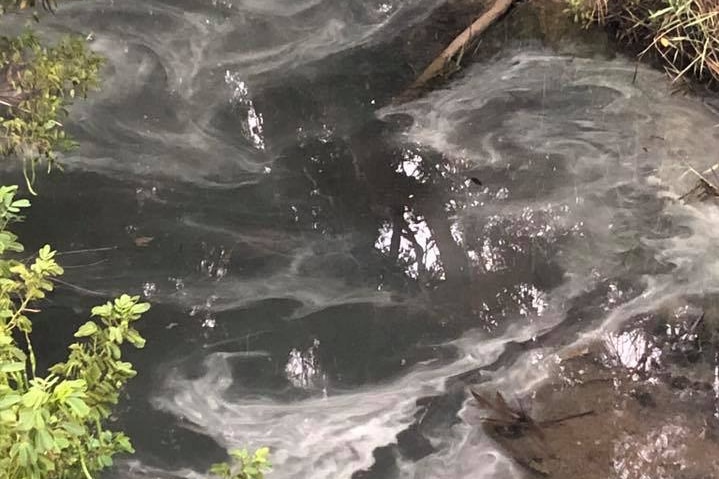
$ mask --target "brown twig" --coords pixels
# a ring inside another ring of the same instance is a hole
[[[509,10],[515,0],[495,0],[491,7],[482,14],[447,46],[400,97],[400,100],[410,98],[420,90],[431,80],[443,72],[446,66],[457,53],[462,52],[477,36],[483,32]]]
[[[578,413],[572,414],[558,418],[549,420],[541,421],[537,424],[541,427],[547,427],[555,425],[560,424],[569,420],[575,419],[595,414],[595,410],[588,410]]]
[[[470,387],[470,392],[482,408],[492,411],[500,417],[498,418],[483,418],[482,420],[486,422],[493,422],[507,427],[516,426],[528,431],[532,431],[539,439],[544,439],[544,433],[532,417],[527,412],[520,408],[514,408],[510,406],[500,392],[496,392],[494,402],[485,398]]]
[[[510,406],[502,395],[498,391],[494,402],[484,397],[471,388],[470,392],[481,408],[492,411],[500,417],[496,418],[490,417],[483,417],[480,421],[505,426],[522,426],[536,433],[538,437],[543,438],[544,434],[541,430],[542,427],[547,427],[559,424],[569,420],[575,419],[594,414],[595,410],[589,410],[564,416],[558,418],[541,421],[535,421],[528,413],[521,409],[517,409]]]

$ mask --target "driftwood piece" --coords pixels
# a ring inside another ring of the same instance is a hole
[[[566,421],[594,414],[593,410],[585,411],[543,421],[536,421],[523,409],[510,406],[504,397],[500,392],[496,391],[496,398],[494,402],[484,397],[470,387],[470,392],[481,408],[494,412],[500,418],[484,418],[481,420],[491,422],[521,425],[535,433],[541,437],[545,436],[539,427],[548,427],[560,424]]]
[[[696,175],[698,180],[694,187],[683,195],[679,197],[679,200],[689,202],[696,201],[701,202],[713,198],[719,198],[719,188],[715,185],[719,184],[719,177],[715,168],[719,165],[714,165],[703,173],[699,173],[697,170],[690,166],[688,166],[688,171]],[[705,175],[711,172],[718,183],[714,184]]]
[[[514,2],[514,0],[495,0],[493,4],[484,12],[467,28],[454,39],[435,59],[409,87],[399,98],[400,102],[413,97],[430,81],[434,78],[443,73],[447,65],[458,53],[461,55],[473,40],[506,13]]]
[[[537,475],[545,477],[551,475],[545,465],[547,460],[555,456],[546,442],[546,437],[542,429],[556,426],[571,420],[594,414],[593,410],[585,411],[543,421],[537,421],[526,411],[520,406],[515,408],[509,404],[500,392],[496,392],[494,400],[483,396],[471,388],[470,392],[476,401],[479,407],[492,413],[494,417],[485,417],[481,418],[483,426],[490,436],[502,446],[518,464]]]

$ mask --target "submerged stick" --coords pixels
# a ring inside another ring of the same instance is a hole
[[[695,193],[699,195],[698,199],[702,200],[712,196],[715,197],[719,197],[719,188],[708,180],[705,176],[690,165],[685,163],[689,171],[698,177],[698,182],[693,188],[683,195],[678,198],[681,201],[686,199]],[[716,177],[716,173],[714,170],[714,166],[707,171],[712,171]],[[705,193],[702,198],[701,193]]]
[[[58,256],[63,255],[67,255],[87,253],[101,252],[110,251],[118,249],[118,246],[111,246],[107,247],[102,247],[82,249],[63,251],[59,251],[55,254]]]
[[[514,0],[495,0],[491,7],[487,10],[449,44],[422,73],[407,90],[401,97],[407,97],[409,93],[420,89],[436,76],[442,73],[448,62],[459,52],[463,51],[473,39],[483,32],[509,10]]]
[[[552,419],[541,421],[536,421],[526,412],[522,410],[517,410],[509,405],[501,393],[496,392],[496,399],[494,403],[484,397],[471,388],[470,393],[482,408],[493,411],[503,418],[484,417],[480,419],[485,422],[507,426],[513,425],[526,427],[527,429],[537,433],[538,436],[543,438],[544,434],[541,430],[542,427],[547,427],[557,425],[567,421],[595,414],[595,410],[586,410],[578,413],[574,413]]]
[[[541,427],[548,427],[560,424],[567,421],[591,415],[592,415],[596,412],[593,410],[589,410],[578,413],[570,414],[559,418],[543,421],[541,421],[537,424]]]
[[[106,297],[110,296],[110,294],[105,292],[92,290],[61,280],[57,278],[52,278],[51,281],[57,283],[75,290],[81,293],[86,294],[91,296]]]

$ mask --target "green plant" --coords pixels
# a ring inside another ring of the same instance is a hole
[[[51,47],[45,46],[29,31],[14,38],[0,37],[0,156],[19,156],[25,163],[25,174],[28,186],[32,187],[36,164],[43,159],[47,159],[48,169],[53,163],[56,151],[70,149],[75,143],[67,137],[62,123],[67,115],[69,106],[74,98],[87,96],[88,91],[98,85],[99,71],[104,61],[98,55],[90,51],[82,38],[68,37]]]
[[[256,450],[252,455],[245,449],[239,449],[230,451],[231,463],[226,462],[215,464],[211,466],[210,473],[221,479],[263,479],[271,467],[269,460],[269,450],[266,446]]]
[[[93,473],[111,465],[113,455],[122,452],[133,452],[130,441],[123,433],[109,430],[106,425],[121,390],[128,380],[136,374],[131,364],[122,360],[122,345],[127,342],[140,349],[145,342],[133,325],[150,306],[137,298],[125,295],[92,310],[93,320],[86,322],[75,333],[77,341],[69,346],[69,355],[66,361],[53,365],[45,376],[38,374],[35,352],[31,341],[32,325],[31,315],[37,312],[37,302],[53,289],[52,278],[62,274],[63,270],[55,261],[55,253],[48,245],[41,248],[34,260],[26,262],[8,258],[8,253],[24,251],[16,235],[7,230],[8,225],[21,219],[20,211],[30,205],[26,199],[15,200],[17,186],[2,186],[0,190],[0,469],[3,479],[91,479]]]
[[[74,142],[67,137],[62,123],[73,100],[78,97],[84,97],[99,84],[99,72],[104,60],[88,49],[86,42],[80,37],[66,37],[54,46],[45,46],[29,30],[17,37],[0,36],[0,156],[16,156],[23,161],[26,182],[31,193],[37,164],[45,159],[49,170],[55,161],[57,151],[65,151],[75,146]],[[6,13],[33,9],[33,18],[38,22],[40,8],[52,12],[57,6],[57,0],[0,0],[0,16]]]

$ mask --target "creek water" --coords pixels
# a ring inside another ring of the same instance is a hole
[[[118,462],[108,478],[197,478],[229,448],[271,446],[274,478],[511,478],[525,475],[481,430],[465,389],[470,383],[488,383],[510,395],[526,393],[546,377],[555,351],[611,332],[670,299],[717,292],[718,214],[712,205],[686,206],[675,199],[694,179],[685,175],[688,163],[700,170],[710,164],[719,144],[716,115],[699,100],[674,94],[662,73],[639,67],[632,60],[598,54],[583,58],[558,54],[536,43],[506,46],[496,57],[477,63],[440,89],[400,106],[390,102],[413,77],[403,58],[403,33],[424,22],[441,2],[433,0],[343,0],[135,1],[65,2],[56,16],[43,18],[42,33],[53,35],[70,31],[93,37],[92,47],[108,58],[103,89],[75,106],[68,127],[82,146],[61,159],[66,171],[38,179],[39,196],[19,233],[29,248],[48,241],[58,250],[67,275],[38,321],[39,347],[57,360],[90,306],[122,292],[144,295],[154,306],[140,325],[148,347],[129,353],[139,372],[120,403],[118,422],[132,438],[138,454]]]

